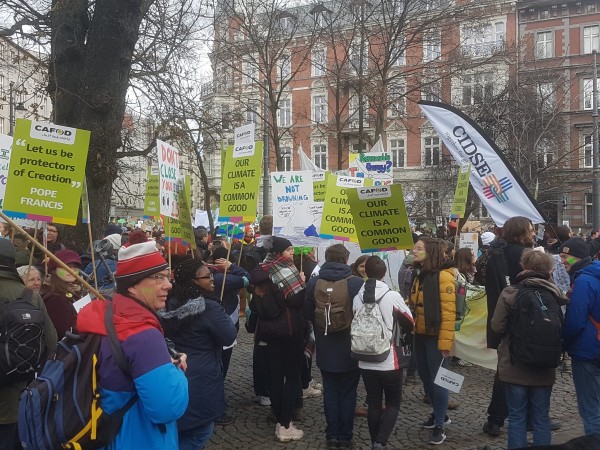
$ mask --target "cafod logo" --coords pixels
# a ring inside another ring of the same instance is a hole
[[[495,198],[499,203],[503,203],[509,201],[509,197],[506,192],[512,188],[512,182],[508,177],[504,177],[499,180],[495,175],[490,175],[483,178],[482,180],[485,186],[483,189],[483,192],[486,198],[490,199]]]
[[[31,125],[30,134],[31,138],[66,144],[74,144],[75,141],[76,129],[68,127],[55,125],[55,124],[39,122],[32,122]]]

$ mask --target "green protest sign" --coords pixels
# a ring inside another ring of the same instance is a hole
[[[363,253],[404,249],[411,249],[413,245],[412,235],[406,210],[402,190],[400,184],[369,187],[362,187],[346,190],[349,203],[349,208],[353,217],[360,248]]]
[[[347,192],[348,188],[354,188],[361,187],[372,181],[368,179],[344,176],[338,176],[331,174],[327,178],[327,187],[323,210],[320,232],[320,237],[326,239],[331,239],[356,242],[358,240],[353,219],[348,202]]]
[[[179,212],[179,219],[173,219],[167,216],[167,219],[170,224],[170,234],[169,239],[175,242],[182,242],[183,244],[190,245],[195,249],[196,245],[191,222],[190,200],[191,198],[191,186],[190,177],[186,174],[184,184],[184,189],[179,190],[178,194]]]
[[[85,172],[90,136],[90,131],[17,118],[3,208],[5,213],[18,218],[55,222],[70,225],[76,224]]]
[[[258,208],[258,198],[261,176],[263,145],[262,141],[255,141],[253,151],[246,151],[240,156],[236,155],[232,145],[227,148],[221,184],[221,198],[219,208],[219,222],[248,223],[255,221]]]
[[[324,171],[320,172],[313,172],[313,197],[315,202],[325,202],[325,197],[327,185],[327,178],[330,171]]]
[[[153,166],[148,168],[148,171],[144,204],[144,218],[152,218],[160,216],[159,197],[159,180],[158,167]]]
[[[466,210],[466,206],[471,168],[471,163],[462,165],[458,176],[453,205],[450,216],[452,218],[460,218],[464,217]]]

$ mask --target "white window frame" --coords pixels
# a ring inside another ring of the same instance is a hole
[[[543,104],[543,106],[554,109],[556,106],[556,90],[555,86],[553,82],[541,82],[537,84],[536,96]]]
[[[387,101],[388,105],[388,109],[387,116],[390,118],[395,118],[400,117],[405,115],[406,111],[406,100],[405,96],[406,92],[406,86],[403,80],[395,79],[390,82],[390,84],[388,87],[388,97]]]
[[[247,58],[242,59],[242,85],[249,85],[253,84],[257,81],[258,75],[258,68],[256,62],[253,58]]]
[[[283,162],[283,171],[293,171],[293,159],[292,144],[288,142],[280,144],[281,157]]]
[[[313,94],[312,99],[313,109],[312,107],[313,117],[313,121],[316,123],[326,123],[328,120],[328,111],[327,94],[324,92],[321,92]]]
[[[541,139],[538,143],[538,168],[545,168],[551,165],[555,162],[555,154],[552,143],[546,139]]]
[[[582,152],[581,165],[579,165],[583,168],[589,168],[593,167],[593,152],[592,135],[588,134],[584,136]]]
[[[466,106],[471,105],[475,105],[485,103],[486,100],[493,98],[494,92],[494,74],[489,72],[483,72],[479,73],[475,73],[467,74],[462,77],[462,94],[461,98],[462,104]]]
[[[437,216],[441,214],[441,207],[439,195],[439,191],[425,191],[425,203],[426,215],[429,219]]]
[[[291,127],[292,107],[292,100],[291,95],[287,97],[280,99],[278,107],[277,115],[278,127]]]
[[[536,32],[535,39],[535,55],[537,59],[543,59],[550,58],[554,57],[554,32],[550,30],[545,30]]]
[[[441,160],[441,156],[442,151],[441,142],[439,136],[428,135],[422,137],[422,167],[436,167],[440,165]],[[427,162],[429,154],[430,163]]]
[[[582,90],[582,110],[593,110],[593,79],[589,78],[585,78],[582,82],[583,83]],[[598,77],[597,83],[600,90],[600,79]]]
[[[441,57],[441,37],[439,32],[433,32],[428,34],[427,34],[423,40],[423,61],[428,62],[433,61]]]
[[[397,58],[392,66],[397,67],[405,66],[406,64],[406,49],[405,47],[399,55],[397,55]]]
[[[5,129],[5,124],[4,126],[5,121],[3,117],[0,117],[0,134],[7,134],[7,133]]]
[[[323,170],[328,170],[328,148],[327,143],[321,141],[317,141],[311,145],[312,153],[312,160],[316,166]]]
[[[441,101],[441,80],[437,80],[433,81],[424,84],[424,85],[421,89],[421,95],[423,100],[430,101]]]
[[[407,155],[406,154],[406,138],[399,136],[393,136],[388,139],[388,153],[390,153],[392,161],[392,167],[397,168],[405,168],[406,166]]]
[[[354,74],[358,74],[361,70],[360,74],[364,74],[368,70],[369,54],[368,42],[366,39],[362,40],[359,38],[355,38],[351,43],[349,51],[350,51],[349,59],[350,69]],[[360,52],[361,50],[361,44],[362,46],[362,62]]]
[[[311,54],[311,68],[312,76],[315,77],[324,76],[326,69],[326,47],[318,47],[314,48]]]
[[[600,25],[593,25],[589,26],[583,26],[583,54],[591,54],[593,49],[600,51]]]
[[[247,108],[245,112],[245,122],[247,123],[251,123],[258,124],[259,120],[258,111],[257,113],[258,106],[257,102],[249,102],[247,106]]]
[[[592,224],[593,220],[593,194],[591,193],[584,193],[584,210],[585,218],[584,216],[585,224]]]
[[[474,57],[485,57],[490,56],[498,50],[503,49],[505,45],[506,27],[505,21],[501,20],[497,20],[482,27],[474,28],[466,26],[462,29],[461,51],[464,55]]]
[[[357,122],[360,120],[359,107],[360,105],[359,96],[357,93],[353,92],[350,97],[348,104],[348,116],[349,122]],[[363,108],[363,126],[368,126],[364,124],[364,122],[369,122],[369,101],[367,96],[363,94],[363,99],[362,104]]]
[[[285,82],[291,78],[292,71],[292,67],[291,63],[292,63],[291,53],[287,52],[283,52],[278,62],[278,74],[280,82]]]

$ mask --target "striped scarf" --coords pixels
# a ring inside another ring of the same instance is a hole
[[[263,270],[267,271],[272,281],[276,285],[277,289],[281,291],[285,298],[289,298],[291,296],[296,294],[305,288],[305,284],[300,277],[300,273],[291,260],[280,255],[275,256],[269,253],[262,266]]]

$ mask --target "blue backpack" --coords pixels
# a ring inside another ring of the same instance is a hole
[[[18,420],[19,437],[23,448],[36,450],[71,449],[75,450],[96,449],[107,446],[114,440],[120,429],[124,415],[138,400],[137,394],[120,409],[111,414],[106,414],[101,408],[99,402],[100,396],[97,383],[97,362],[103,336],[96,334],[84,334],[78,335],[67,333],[66,337],[58,343],[56,351],[46,362],[42,372],[21,394],[19,403]],[[126,373],[130,375],[130,369],[125,359],[114,328],[112,303],[108,302],[105,315],[105,322],[112,354],[119,367]]]

